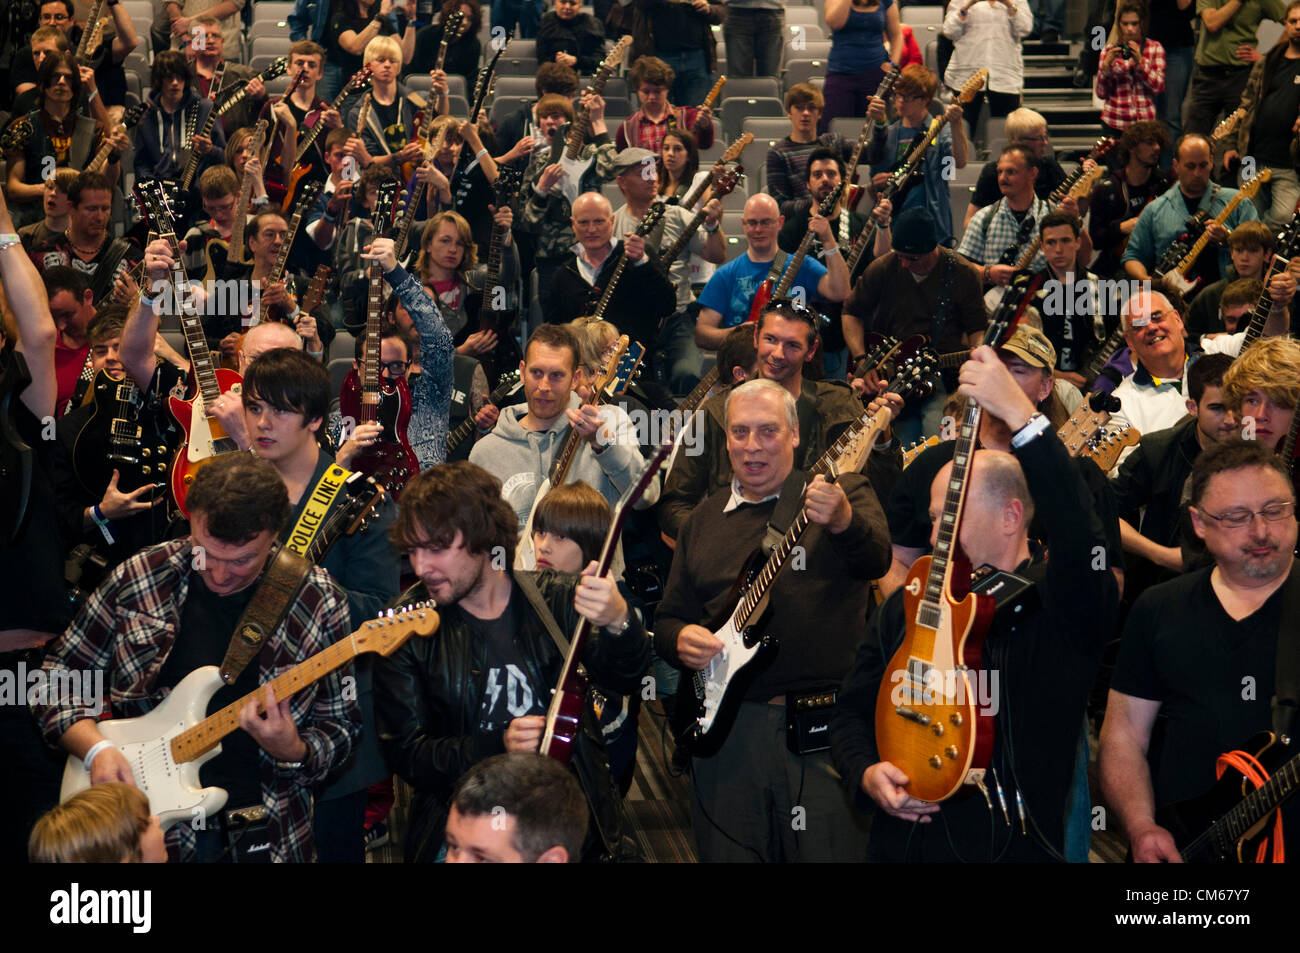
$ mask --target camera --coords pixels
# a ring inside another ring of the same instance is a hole
[[[1126,45],[1122,45],[1119,49],[1119,55],[1126,60],[1133,60],[1134,55],[1130,48]]]

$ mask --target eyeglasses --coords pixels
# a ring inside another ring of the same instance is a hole
[[[49,84],[51,86],[57,85],[62,81],[70,86],[74,80],[70,73],[63,72],[54,74],[50,79]]]
[[[1238,529],[1242,528],[1253,522],[1254,517],[1258,515],[1270,522],[1282,521],[1290,517],[1294,511],[1295,503],[1291,501],[1270,503],[1258,512],[1245,509],[1233,510],[1217,515],[1202,511],[1202,515],[1220,523],[1227,528]]]
[[[899,92],[895,92],[893,97],[903,102],[922,100],[926,98],[923,94],[906,94]]]
[[[70,19],[66,13],[44,13],[40,15],[40,23],[55,22],[64,22]]]
[[[743,227],[768,228],[776,225],[777,219],[765,218],[763,219],[742,219],[741,223]]]
[[[387,370],[390,375],[396,376],[404,374],[411,365],[411,361],[391,361],[387,362],[382,362],[380,366],[382,369]]]

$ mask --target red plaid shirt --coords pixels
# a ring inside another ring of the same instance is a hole
[[[695,126],[699,111],[697,107],[674,107],[670,105],[661,121],[655,122],[649,119],[641,108],[619,126],[615,141],[616,147],[619,151],[630,146],[646,148],[656,155],[660,154],[665,135],[671,128],[684,128],[696,137],[698,148],[702,150],[710,148],[714,140],[713,125],[711,120],[704,129],[696,130]]]
[[[1163,91],[1165,86],[1166,60],[1163,45],[1149,38],[1144,41],[1141,65],[1116,54],[1110,65],[1099,68],[1096,84],[1096,95],[1104,101],[1101,118],[1108,125],[1121,130],[1138,121],[1157,119],[1154,97]]]

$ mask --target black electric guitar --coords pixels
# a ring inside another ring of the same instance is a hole
[[[497,386],[488,397],[487,403],[500,408],[502,402],[519,384],[520,372],[516,369],[503,375]],[[448,435],[446,453],[448,460],[457,448],[473,431],[475,427],[475,421],[472,414]]]
[[[1185,862],[1219,863],[1253,862],[1259,858],[1259,849],[1273,832],[1273,813],[1300,789],[1300,754],[1271,731],[1265,731],[1251,739],[1243,750],[1254,755],[1268,774],[1268,781],[1257,789],[1237,770],[1228,768],[1212,789],[1200,797],[1162,808],[1156,812],[1156,822],[1169,830]]]
[[[109,484],[114,470],[119,472],[118,489],[127,494],[149,483],[165,487],[169,478],[172,458],[180,445],[181,433],[175,422],[146,411],[136,383],[128,376],[116,379],[102,369],[94,378],[92,394],[95,409],[75,439],[72,458],[75,475],[86,492],[98,498]]]
[[[494,349],[478,356],[490,380],[496,380],[513,368],[517,368],[522,358],[515,332],[516,312],[511,308],[509,291],[500,281],[505,242],[510,233],[510,227],[493,222],[485,263],[486,267],[478,303],[478,331],[492,331],[496,336],[497,342]],[[500,208],[510,203],[522,185],[523,169],[507,166],[500,169],[497,181],[494,186],[496,207]]]

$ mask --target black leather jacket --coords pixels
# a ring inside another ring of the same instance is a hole
[[[406,855],[407,862],[432,862],[441,848],[446,817],[455,784],[471,765],[505,750],[501,732],[479,732],[480,705],[486,688],[486,645],[475,637],[460,607],[452,606],[440,608],[441,625],[432,637],[410,639],[390,657],[378,660],[374,674],[374,699],[380,742],[391,768],[415,789]],[[628,632],[615,636],[598,629],[587,641],[582,660],[592,680],[614,691],[630,693],[640,688],[640,678],[649,665],[650,649],[648,634],[634,612]],[[564,662],[559,650],[516,582],[509,609],[516,619],[516,642],[532,686],[555,686]],[[577,576],[548,570],[531,575],[565,636],[572,636],[579,618],[572,602]],[[401,604],[429,598],[422,582],[399,598]],[[589,730],[585,741],[599,746]]]

